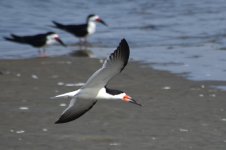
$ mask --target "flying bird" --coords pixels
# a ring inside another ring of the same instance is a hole
[[[72,24],[66,25],[59,23],[55,21],[52,21],[55,26],[54,27],[65,31],[72,34],[80,39],[80,42],[85,42],[87,41],[87,37],[92,34],[96,31],[96,23],[100,23],[106,26],[108,25],[98,16],[94,14],[91,14],[89,15],[88,16],[85,24],[75,24],[77,25]]]
[[[25,36],[21,36],[13,34],[12,33],[10,37],[4,37],[5,40],[14,42],[22,44],[27,44],[32,46],[36,48],[39,48],[39,52],[40,56],[46,56],[46,52],[45,47],[49,46],[55,43],[58,43],[64,46],[66,46],[60,38],[61,37],[57,34],[53,32],[48,32],[46,33],[33,35]]]
[[[54,98],[71,98],[71,100],[69,106],[64,110],[59,119],[55,122],[56,124],[69,122],[74,120],[78,118],[88,111],[96,104],[97,100],[103,99],[106,100],[121,100],[125,102],[128,102],[141,106],[141,104],[137,103],[133,98],[122,91],[108,88],[107,85],[110,80],[124,69],[128,62],[130,51],[129,47],[126,40],[122,39],[119,45],[115,51],[105,60],[101,68],[94,73],[81,88],[75,91],[55,96]]]

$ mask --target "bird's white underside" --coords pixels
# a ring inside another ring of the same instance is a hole
[[[93,34],[96,30],[96,22],[92,21],[89,21],[88,24],[88,35],[89,35]]]
[[[107,93],[105,88],[101,88],[95,97],[95,99],[100,100],[106,99],[109,100],[115,100],[119,99],[120,100],[123,96],[127,95],[124,93],[117,95],[111,95]],[[70,92],[69,92],[55,96],[56,97],[52,97],[55,99],[62,98],[72,98],[78,96],[78,97],[82,97],[84,99],[88,99],[89,97],[84,96],[80,95],[82,96],[79,95],[80,89],[78,89],[78,90]]]

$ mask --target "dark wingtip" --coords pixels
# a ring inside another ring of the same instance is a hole
[[[66,118],[63,116],[62,118],[62,116],[54,123],[56,124],[60,124],[69,122],[75,120],[77,118]]]
[[[128,49],[129,51],[129,46],[125,38],[123,38],[120,43],[119,45],[123,47],[124,49]]]
[[[8,37],[2,37],[3,39],[8,40]]]
[[[126,39],[124,38],[120,41],[123,42],[127,43]]]
[[[63,119],[59,118],[55,123],[56,124],[60,124],[70,122],[66,120],[66,121]]]
[[[130,53],[130,49],[128,44],[125,38],[123,38],[120,43],[117,49],[122,49],[121,53],[122,51],[122,57],[124,57],[124,61],[125,59],[124,65],[121,69],[121,72],[123,70],[126,65],[127,65]]]
[[[54,123],[56,124],[60,124],[59,120]]]
[[[4,40],[9,41],[13,41],[13,39],[9,37],[3,37]]]
[[[59,120],[58,119],[55,123],[55,124],[59,124],[64,123],[62,122]]]
[[[56,21],[52,21],[52,23],[55,25],[50,25],[51,27],[55,27],[55,29],[58,23]]]
[[[17,36],[11,33],[10,36],[7,37],[7,36],[4,36],[2,38],[9,41],[14,40],[12,38],[15,38]],[[10,37],[11,36],[11,37]]]

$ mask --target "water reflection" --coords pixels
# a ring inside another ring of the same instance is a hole
[[[75,46],[72,46],[77,48],[73,50],[72,51],[69,55],[75,57],[92,57],[94,56],[93,52],[89,49],[91,46],[91,44],[90,44],[86,42],[87,43],[78,43],[72,44]]]

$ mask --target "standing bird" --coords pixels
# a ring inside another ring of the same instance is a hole
[[[45,47],[46,47],[55,43],[59,43],[64,46],[66,46],[60,38],[59,35],[53,32],[48,32],[46,33],[33,35],[27,36],[20,36],[13,34],[11,34],[11,37],[4,37],[5,40],[14,42],[22,44],[27,44],[37,48],[39,48],[39,55],[42,56],[46,56],[46,52]]]
[[[87,18],[87,20],[85,24],[81,24],[75,25],[72,24],[66,25],[61,24],[55,21],[52,21],[54,24],[56,28],[60,29],[72,34],[73,35],[79,38],[80,40],[80,44],[82,41],[87,42],[87,36],[91,35],[92,34],[96,31],[96,24],[97,22],[101,23],[106,26],[108,25],[98,16],[94,14],[90,14]]]
[[[88,111],[96,104],[97,100],[101,99],[110,100],[122,100],[126,102],[129,102],[140,106],[142,105],[138,103],[124,92],[123,91],[111,89],[107,88],[107,83],[115,76],[122,71],[127,64],[129,57],[130,52],[129,47],[125,39],[122,39],[119,45],[115,51],[110,55],[108,59],[106,59],[102,67],[93,74],[87,81],[84,86],[79,89],[75,91],[59,95],[54,97],[55,98],[66,97],[70,97],[71,99],[69,106],[64,110],[60,118],[55,122],[56,124],[69,122],[78,118]]]

